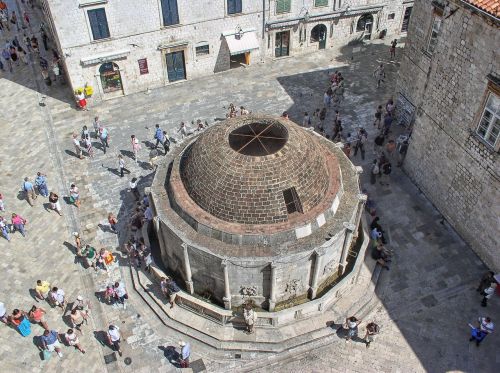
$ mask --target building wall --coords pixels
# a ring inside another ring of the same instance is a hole
[[[500,265],[498,233],[500,229],[500,173],[498,161],[498,151],[484,144],[475,133],[484,105],[490,74],[498,74],[500,66],[497,50],[500,40],[498,25],[493,24],[486,18],[461,7],[456,3],[450,4],[450,16],[443,20],[436,49],[431,56],[426,51],[434,6],[428,0],[415,3],[403,60],[399,74],[398,89],[417,107],[413,133],[404,168],[409,175],[459,233],[488,265],[499,271]]]
[[[83,6],[89,0],[45,0],[45,12],[56,35],[56,43],[61,50],[70,82],[75,89],[88,84],[94,87],[95,99],[106,99],[117,95],[138,92],[169,84],[166,68],[165,53],[184,51],[186,74],[186,79],[193,79],[209,74],[230,69],[230,56],[228,48],[222,37],[223,32],[235,30],[239,26],[243,29],[255,29],[260,48],[251,52],[251,64],[275,57],[276,32],[290,30],[290,56],[318,50],[320,44],[310,42],[310,32],[315,25],[322,24],[327,28],[326,49],[339,47],[364,36],[362,32],[356,32],[356,24],[364,8],[374,17],[372,38],[378,38],[380,31],[385,29],[390,35],[399,33],[405,7],[412,5],[411,1],[403,5],[403,0],[364,0],[342,1],[339,8],[339,0],[329,0],[328,5],[323,7],[314,7],[314,0],[292,0],[292,12],[276,15],[276,0],[243,0],[243,13],[236,15],[227,15],[226,0],[199,0],[195,7],[192,0],[178,0],[179,25],[163,27],[162,22],[160,0],[141,0],[139,6],[137,0],[109,0],[95,5]],[[111,56],[118,51],[128,51],[127,55],[119,59],[107,59],[117,64],[122,78],[123,92],[103,94],[99,72],[100,62],[83,66],[82,60],[93,56],[106,55]],[[105,8],[111,38],[93,42],[87,10],[97,8]],[[208,41],[211,54],[204,56],[196,56],[194,47]],[[295,19],[295,25],[279,26],[279,29],[263,28],[263,23],[284,22]],[[147,59],[149,74],[140,75],[138,59]],[[307,12],[311,16],[307,24],[298,22]],[[371,11],[368,7],[384,6],[380,11]],[[171,48],[159,49],[160,45],[177,45]],[[299,40],[301,29],[304,33],[303,40]],[[390,13],[394,13],[393,20],[387,19]],[[352,14],[352,9],[359,9]],[[179,45],[179,41],[187,44]],[[320,21],[316,16],[322,16]]]

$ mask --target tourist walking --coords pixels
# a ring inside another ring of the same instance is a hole
[[[35,288],[36,299],[37,298],[41,300],[45,300],[48,296],[50,289],[50,283],[46,281],[38,280],[37,280]]]
[[[0,302],[0,321],[5,324],[9,323],[8,322],[7,311],[5,306],[3,302]]]
[[[165,152],[164,156],[165,154],[166,156],[170,149],[170,141],[168,135],[166,131],[163,131],[164,139],[163,146],[164,148]]]
[[[35,184],[38,190],[39,194],[40,194],[44,197],[48,197],[49,194],[47,184],[47,179],[46,175],[41,173],[42,172],[37,172],[37,175],[35,179]]]
[[[78,158],[83,159],[83,154],[82,149],[80,144],[80,140],[78,139],[78,135],[75,133],[73,133],[72,138],[72,142],[74,146],[76,155]]]
[[[490,271],[488,271],[482,276],[479,284],[476,290],[476,291],[481,293],[486,289],[493,283],[496,283],[496,281],[494,277],[494,272]]]
[[[75,95],[78,107],[84,111],[88,111],[86,97],[85,99],[85,95],[82,89],[81,89],[77,91]]]
[[[309,112],[304,112],[304,118],[303,116],[302,126],[305,127],[310,127],[311,125],[311,118],[308,113]]]
[[[471,337],[469,340],[470,342],[475,341],[477,346],[479,347],[480,343],[485,339],[487,335],[491,334],[494,330],[494,324],[490,317],[478,317],[478,327],[474,327],[473,325],[469,324],[471,328]]]
[[[35,191],[35,189],[33,185],[28,177],[25,177],[22,186],[22,190],[24,191],[26,199],[31,207],[32,205],[33,207],[33,202],[37,197]]]
[[[171,309],[174,307],[177,294],[180,290],[180,289],[176,283],[173,279],[169,278],[168,281],[167,285],[169,300],[170,307]]]
[[[365,150],[364,146],[368,139],[368,135],[365,129],[361,127],[357,130],[357,134],[354,149],[354,156],[356,156],[359,150],[363,161],[365,158]]]
[[[181,349],[179,356],[179,363],[181,368],[189,368],[190,364],[190,361],[191,347],[189,343],[184,341],[179,341],[179,345]]]
[[[71,184],[70,187],[69,194],[70,198],[70,202],[76,206],[78,208],[79,208],[81,204],[80,199],[80,195],[78,187],[74,184]]]
[[[130,180],[129,185],[130,190],[133,194],[136,200],[139,201],[140,199],[140,194],[138,190],[137,183],[138,185],[138,179],[135,177]]]
[[[141,148],[141,146],[138,139],[135,135],[131,135],[131,142],[132,150],[134,155],[134,159],[136,162],[137,164],[138,158],[138,153]]]
[[[61,207],[59,199],[59,197],[56,193],[52,192],[50,192],[49,197],[49,202],[52,210],[56,211],[60,217],[61,215],[62,217]]]
[[[391,43],[390,52],[390,56],[391,60],[395,59],[395,50],[396,52],[397,39],[394,39]]]
[[[0,211],[5,211],[5,208],[4,197],[2,193],[0,193]]]
[[[64,311],[66,303],[65,298],[65,294],[63,290],[64,289],[60,289],[57,287],[53,287],[49,294],[49,297],[53,305],[59,307]]]
[[[389,181],[390,175],[392,171],[392,166],[390,162],[386,159],[380,166],[381,170],[380,175],[380,184],[383,185],[389,185]]]
[[[13,65],[11,60],[11,56],[9,50],[6,48],[5,47],[2,51],[2,57],[5,61],[6,64],[8,68],[11,73],[13,72]]]
[[[379,327],[376,323],[372,322],[370,322],[370,323],[366,325],[366,331],[364,339],[366,345],[366,349],[370,347],[370,343],[374,341],[374,336],[380,332],[380,328]]]
[[[128,170],[125,166],[125,161],[122,155],[120,153],[118,156],[118,166],[120,174],[120,177],[123,177],[125,172],[128,174],[130,174],[130,170]]]
[[[356,337],[358,333],[358,326],[361,322],[361,320],[358,320],[355,316],[351,316],[351,317],[346,318],[346,321],[344,325],[347,330],[346,342],[350,341],[353,337]]]
[[[257,315],[252,306],[250,303],[247,303],[244,308],[243,314],[246,326],[247,332],[251,334],[254,333],[254,326],[257,319]]]
[[[162,144],[163,146],[164,138],[163,130],[161,129],[159,124],[156,124],[155,127],[155,131],[154,138],[156,141],[155,147],[153,148],[157,149],[159,144]]]
[[[98,116],[95,116],[94,119],[94,121],[92,122],[94,130],[94,135],[95,139],[99,139],[100,138],[100,134],[101,124]]]
[[[26,236],[25,225],[27,224],[27,220],[20,216],[15,213],[13,213],[11,217],[11,222],[14,229],[14,231],[19,231],[24,238]]]
[[[61,351],[61,347],[58,332],[54,330],[45,330],[43,334],[40,338],[42,345],[42,346],[44,350],[49,352],[50,353],[55,351],[58,355],[59,357],[63,357],[63,355]]]
[[[380,172],[378,164],[378,160],[374,159],[376,160],[373,160],[370,172],[370,182],[372,185],[376,183],[376,179]]]
[[[113,286],[116,297],[116,298],[120,304],[121,303],[123,307],[123,309],[126,309],[126,300],[129,298],[124,284],[123,282],[115,282],[114,286]]]
[[[117,230],[117,225],[118,221],[116,217],[115,217],[113,213],[109,213],[108,216],[108,222],[110,226],[111,231],[114,233],[118,233]]]
[[[45,320],[44,316],[46,312],[43,308],[33,305],[29,312],[28,311],[28,316],[31,322],[36,323],[43,327],[45,330],[49,330],[48,325]]]
[[[487,301],[492,297],[495,292],[497,285],[496,283],[491,283],[489,287],[484,290],[481,294],[483,295],[483,298],[481,304],[482,307],[487,307]]]
[[[373,75],[376,79],[377,83],[377,88],[379,88],[381,82],[386,82],[384,81],[385,77],[385,71],[383,63],[382,63],[374,70]]]
[[[81,347],[80,342],[77,335],[76,334],[73,329],[70,328],[64,335],[64,337],[69,346],[73,346],[77,349],[82,353],[85,354],[86,351]]]
[[[109,148],[109,133],[106,127],[102,126],[100,126],[99,129],[99,138],[103,149],[103,153],[106,154],[106,148]]]
[[[108,340],[109,344],[112,348],[113,349],[118,352],[119,356],[122,356],[122,352],[120,348],[121,336],[119,331],[119,327],[111,324],[108,328],[107,335]]]
[[[6,219],[2,216],[0,216],[0,230],[2,234],[2,235],[9,243],[11,240],[8,223]]]
[[[375,120],[373,124],[375,126],[380,130],[381,126],[381,121],[383,112],[382,105],[379,105],[376,110],[375,115]]]
[[[72,322],[72,327],[78,330],[83,334],[81,327],[86,321],[87,317],[86,313],[83,312],[76,308],[71,310],[70,314],[71,324]]]

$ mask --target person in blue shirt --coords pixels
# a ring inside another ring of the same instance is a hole
[[[101,126],[100,129],[100,139],[103,149],[104,154],[106,154],[106,148],[109,147],[108,137],[109,137],[108,131],[105,127]]]
[[[42,174],[41,172],[37,172],[37,176],[35,179],[35,184],[37,187],[40,194],[45,197],[48,197],[49,194],[47,184],[47,180],[46,175]]]
[[[33,200],[37,198],[33,184],[30,181],[28,177],[25,177],[22,185],[22,189],[25,193],[26,198],[31,207],[32,205],[33,207]]]
[[[164,135],[162,129],[161,129],[159,124],[156,124],[155,127],[156,128],[155,131],[154,139],[156,139],[155,149],[157,149],[159,144],[162,144],[163,146],[164,140]]]

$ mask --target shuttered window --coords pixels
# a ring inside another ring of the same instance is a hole
[[[276,0],[276,12],[277,14],[282,13],[286,13],[291,11],[291,0]]]
[[[317,7],[327,6],[328,4],[328,0],[315,0],[314,2],[314,6]]]
[[[163,25],[166,26],[172,25],[179,24],[179,16],[178,11],[177,0],[161,0],[162,13],[163,19]]]
[[[235,14],[242,13],[242,0],[227,0],[227,13],[230,14]]]
[[[109,38],[110,36],[106,15],[104,7],[97,9],[93,9],[87,11],[92,32],[93,40],[97,40],[102,39]]]

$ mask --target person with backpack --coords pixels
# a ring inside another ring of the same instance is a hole
[[[392,167],[391,163],[387,160],[385,160],[385,162],[381,164],[380,183],[382,185],[389,185],[389,175],[390,175],[392,171]]]
[[[174,280],[169,278],[167,284],[167,290],[169,297],[170,308],[173,308],[175,303],[175,300],[177,296],[177,294],[180,290],[180,289]]]
[[[347,331],[346,342],[349,342],[352,338],[357,336],[358,332],[358,326],[361,322],[361,320],[358,320],[355,316],[351,316],[351,317],[346,318],[346,323],[345,321],[344,328],[348,330]]]
[[[37,198],[33,184],[30,181],[28,177],[25,177],[23,182],[22,189],[24,191],[26,199],[31,207],[32,205],[33,207],[33,201]]]
[[[376,183],[376,179],[379,174],[380,170],[379,168],[378,161],[375,159],[372,164],[370,175],[370,182],[372,185]]]
[[[164,142],[164,135],[162,129],[161,129],[159,124],[156,124],[155,127],[156,128],[155,131],[154,140],[155,138],[156,142],[154,149],[157,149],[159,144],[163,144]]]
[[[47,179],[46,175],[42,174],[41,172],[37,172],[37,175],[35,179],[35,184],[38,190],[39,194],[43,196],[44,197],[48,197],[49,195],[47,183]]]
[[[380,328],[376,323],[372,322],[370,322],[366,327],[366,331],[364,339],[366,346],[366,348],[369,348],[370,344],[370,343],[374,341],[374,336],[380,332]]]

